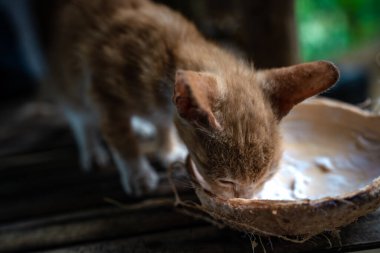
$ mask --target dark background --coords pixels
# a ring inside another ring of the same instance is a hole
[[[257,68],[264,68],[285,66],[299,62],[324,59],[337,63],[341,70],[341,79],[337,86],[325,95],[355,104],[361,103],[367,98],[377,98],[380,92],[379,83],[380,61],[375,59],[380,53],[379,42],[380,2],[373,0],[348,0],[344,1],[334,0],[310,1],[306,0],[286,1],[253,1],[245,0],[231,1],[201,0],[185,1],[159,0],[182,13],[194,22],[205,35],[253,62]],[[43,50],[48,44],[49,25],[54,17],[52,10],[57,1],[41,0],[0,0],[0,73],[1,79],[0,98],[6,100],[35,94],[40,80],[46,67],[43,63]]]

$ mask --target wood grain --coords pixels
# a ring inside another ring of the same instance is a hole
[[[256,246],[254,252],[334,252],[338,250],[345,252],[380,247],[380,210],[360,219],[356,222],[342,229],[339,237],[337,233],[327,233],[317,236],[302,244],[296,244],[275,238],[251,236],[226,228],[220,229],[207,223],[182,214],[173,205],[173,194],[163,172],[158,190],[151,194],[138,199],[127,197],[122,191],[117,173],[112,169],[84,173],[78,168],[76,150],[72,140],[62,140],[58,138],[47,138],[51,141],[39,142],[39,147],[27,148],[20,141],[17,151],[0,156],[0,252],[177,252],[252,252],[252,240]],[[177,186],[183,198],[195,200],[195,196],[186,182],[178,181]],[[105,198],[114,199],[124,204],[123,208],[105,201]],[[46,129],[41,129],[33,134],[44,134]],[[65,136],[71,138],[67,128]],[[45,125],[47,129],[57,127]],[[12,145],[13,151],[18,145]],[[12,127],[17,132],[19,127]]]

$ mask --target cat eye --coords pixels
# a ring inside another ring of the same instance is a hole
[[[223,179],[218,179],[217,182],[221,185],[225,187],[234,187],[236,185],[235,182],[229,180]]]

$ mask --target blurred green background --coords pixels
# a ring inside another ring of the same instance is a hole
[[[298,30],[300,55],[303,61],[307,61],[319,59],[329,59],[338,58],[351,51],[357,49],[380,39],[380,0],[296,0],[296,23]]]

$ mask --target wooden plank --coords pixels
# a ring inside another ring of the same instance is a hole
[[[49,104],[33,101],[30,98],[19,101],[12,101],[6,104],[2,103],[0,107],[0,157],[33,151],[49,149],[62,146],[73,145],[74,141],[73,137],[64,118],[55,107]]]
[[[95,242],[124,237],[143,235],[159,231],[173,230],[173,229],[199,225],[204,223],[174,211],[172,198],[167,199],[160,199],[150,200],[127,206],[132,210],[123,210],[119,208],[105,208],[39,219],[0,227],[0,252],[40,250],[82,243]]]
[[[247,252],[252,253],[249,238],[241,236],[241,234],[233,232],[229,230],[221,230],[217,228],[209,226],[202,226],[200,227],[185,228],[166,231],[162,231],[153,234],[122,239],[88,244],[84,245],[64,248],[56,250],[46,251],[52,253],[59,253],[64,252],[73,253],[80,252],[84,253],[105,252],[170,252],[176,253],[191,252],[213,253],[218,252]]]
[[[111,171],[100,171],[89,173],[83,173],[78,166],[76,154],[73,147],[59,148],[47,151],[41,151],[0,158],[0,191],[0,224],[8,223],[23,219],[30,219],[65,212],[72,212],[79,209],[106,206],[104,199],[106,197],[118,199],[125,202],[135,202],[136,199],[128,197],[124,194],[120,183],[119,176],[115,169]],[[159,188],[152,193],[143,197],[148,198],[152,198],[164,196],[171,196],[172,192],[166,177],[166,173],[162,173]],[[180,184],[177,186],[181,191],[191,190]]]
[[[272,238],[270,243],[268,238],[261,238],[265,247],[270,248],[272,244],[274,249],[266,252],[282,253],[291,252],[297,253],[298,252],[335,252],[339,251],[344,252],[362,250],[374,248],[380,246],[380,210],[378,210],[373,213],[361,218],[356,222],[346,227],[342,228],[340,232],[332,233],[327,232],[312,238],[304,243],[300,244],[293,243],[278,239]]]
[[[119,182],[118,176],[115,177],[106,178],[101,181],[89,182],[85,180],[74,185],[72,184],[64,187],[52,188],[48,188],[44,191],[36,192],[36,195],[28,195],[24,198],[18,198],[13,200],[3,201],[0,204],[0,224],[6,224],[20,220],[31,219],[55,214],[105,206],[109,205],[103,200],[106,198],[116,199],[126,203],[133,203],[143,198],[133,198],[126,196]],[[166,178],[163,177],[157,190],[143,197],[144,198],[155,198],[174,195]],[[192,190],[190,188],[186,188],[182,185],[177,185],[178,188],[183,194]]]
[[[18,193],[24,196],[29,194],[33,195],[35,192],[48,190],[50,188],[55,188],[79,184],[94,183],[98,183],[109,180],[119,180],[119,175],[116,170],[111,166],[102,170],[95,169],[88,173],[83,172],[79,167],[76,154],[72,147],[40,152],[22,154],[10,157],[0,158],[0,196],[3,200],[9,197],[17,197]],[[166,177],[166,172],[160,172],[162,177]],[[183,171],[182,177],[186,174]]]
[[[251,240],[255,240],[256,247],[254,252],[264,252],[283,253],[290,252],[294,253],[309,252],[333,252],[340,251],[344,252],[368,249],[380,246],[380,211],[362,218],[355,223],[343,229],[340,234],[340,239],[336,234],[326,233],[317,236],[302,244],[294,243],[275,238],[271,238],[255,236],[250,236],[237,232],[226,229],[221,230],[215,227],[207,226],[177,229],[173,231],[161,232],[148,235],[139,235],[132,238],[126,237],[122,239],[112,240],[107,240],[100,242],[95,242],[48,251],[56,253],[63,252],[102,252],[106,251],[113,252],[200,252],[252,252],[251,244]]]
[[[251,237],[226,229],[221,230],[214,227],[206,226],[191,228],[186,228],[140,236],[136,236],[132,238],[126,237],[124,239],[110,240],[99,242],[94,242],[47,251],[51,253],[72,252],[92,253],[96,252],[258,252],[256,253],[265,252],[281,253],[290,252],[294,253],[309,252],[335,252],[339,251],[343,252],[367,249],[379,247],[379,216],[374,220],[370,217],[361,220],[357,223],[350,226],[341,232],[342,238],[340,243],[337,236],[325,234],[317,236],[302,244],[293,243],[273,238],[257,237],[259,236]],[[372,226],[363,231],[362,225],[375,222],[376,226]],[[252,249],[252,240],[256,241],[254,251]],[[360,239],[355,234],[361,234]]]

